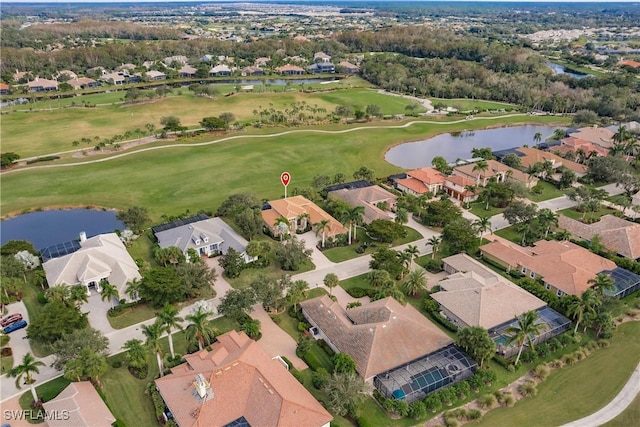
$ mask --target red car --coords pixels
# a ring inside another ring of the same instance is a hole
[[[1,327],[5,327],[14,323],[18,321],[23,320],[23,316],[22,315],[18,313],[14,313],[6,316],[0,321],[0,325]]]

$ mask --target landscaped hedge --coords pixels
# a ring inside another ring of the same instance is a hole
[[[44,156],[29,160],[26,161],[26,164],[32,164],[40,162],[51,161],[55,160],[60,159],[60,156],[52,155],[50,156]]]

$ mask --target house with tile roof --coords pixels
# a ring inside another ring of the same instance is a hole
[[[275,68],[275,72],[282,75],[300,75],[305,74],[305,72],[304,68],[295,65],[287,64],[286,65],[278,67]]]
[[[231,74],[231,69],[225,64],[220,64],[215,66],[210,69],[209,74],[211,77],[220,76],[230,76]]]
[[[10,86],[8,84],[0,82],[0,95],[5,95],[9,94],[10,90]]]
[[[626,59],[622,60],[621,59],[618,63],[619,66],[627,66],[633,68],[639,68],[640,66],[640,62],[632,60]]]
[[[168,77],[167,76],[166,74],[160,71],[154,70],[150,70],[146,72],[145,73],[145,74],[149,79],[153,81],[164,80]]]
[[[520,271],[524,275],[533,279],[539,279],[543,281],[545,287],[560,297],[567,294],[579,296],[586,290],[591,287],[589,280],[594,279],[598,274],[613,270],[617,268],[614,262],[595,254],[584,248],[568,241],[550,241],[542,240],[535,243],[533,247],[523,247],[511,242],[501,239],[479,247],[483,257],[497,263],[510,270]]]
[[[326,63],[330,62],[332,57],[329,55],[323,52],[315,52],[313,60],[316,62],[322,62]]]
[[[116,420],[116,419],[98,393],[91,382],[87,381],[71,382],[59,395],[43,404],[44,411],[49,414],[57,414],[60,416],[55,416],[47,417],[47,425],[51,427],[66,427],[70,426],[79,427],[90,427],[111,426]]]
[[[334,197],[340,199],[353,206],[364,206],[364,222],[369,223],[376,219],[393,220],[395,216],[391,213],[395,208],[397,200],[397,196],[377,185],[370,185],[370,186],[359,188],[345,188],[328,192],[328,197]]]
[[[634,260],[640,259],[640,224],[636,223],[611,215],[605,215],[601,217],[599,221],[589,224],[561,215],[558,218],[558,228],[565,229],[578,239],[589,240],[593,239],[597,235],[600,237],[602,245],[608,249],[624,257]]]
[[[126,81],[125,72],[121,71],[119,72],[106,73],[102,75],[101,80],[113,85],[121,85],[125,83]]]
[[[78,77],[80,78],[76,78],[68,80],[67,83],[73,87],[73,89],[77,90],[80,89],[93,87],[97,87],[99,84],[97,81],[91,78],[85,77]]]
[[[215,217],[163,230],[155,233],[158,243],[161,248],[165,248],[174,246],[179,248],[188,260],[188,249],[193,249],[201,256],[211,256],[219,254],[225,255],[231,247],[243,256],[244,262],[251,262],[256,259],[246,254],[247,241],[219,217]]]
[[[415,401],[440,388],[471,376],[476,368],[476,363],[455,346],[452,339],[409,304],[404,306],[390,297],[347,310],[326,295],[301,302],[302,311],[311,325],[311,332],[315,339],[324,339],[334,351],[347,354],[354,359],[357,371],[367,382],[372,383],[385,397]]]
[[[191,65],[185,64],[178,71],[179,77],[184,78],[192,78],[196,77],[196,75],[197,69]]]
[[[39,92],[58,91],[58,83],[56,80],[52,80],[36,77],[33,81],[27,82],[26,85],[30,91],[35,92]]]
[[[537,149],[528,147],[520,147],[515,149],[516,154],[520,157],[523,168],[527,168],[537,163],[543,163],[548,160],[551,164],[553,169],[558,169],[561,165],[572,171],[579,177],[584,176],[587,172],[587,166],[565,159],[555,154]]]
[[[241,70],[241,75],[244,76],[263,76],[266,74],[265,73],[263,69],[256,66],[247,66]]]
[[[323,338],[337,352],[347,353],[355,360],[357,372],[367,381],[371,381],[375,375],[416,359],[438,350],[452,343],[451,339],[419,312],[409,304],[403,306],[393,298],[389,297],[347,310],[325,295],[304,301],[301,305],[303,313],[313,327],[317,328],[316,338]]]
[[[583,127],[569,133],[569,137],[571,137],[591,143],[607,149],[611,148],[614,144],[613,137],[615,133],[605,127],[591,126],[587,127]]]
[[[472,190],[472,188],[476,188],[475,181],[460,175],[453,175],[445,177],[444,189],[446,194],[464,204],[467,204],[476,200],[479,195],[479,191],[476,189]]]
[[[185,363],[173,368],[170,374],[155,380],[156,387],[175,421],[180,427],[205,426],[291,426],[328,427],[333,417],[320,404],[288,371],[281,359],[270,357],[259,343],[252,340],[243,332],[231,331],[217,337],[217,342],[212,345],[210,351],[205,350],[185,356]]]
[[[425,167],[423,168],[407,171],[404,178],[395,179],[395,186],[400,191],[417,196],[428,193],[437,194],[443,187],[445,183],[445,177],[436,169],[429,167]]]
[[[358,73],[359,71],[359,67],[347,61],[342,61],[336,66],[341,70],[346,73]]]
[[[269,230],[273,236],[280,236],[281,233],[289,233],[306,229],[309,224],[315,224],[325,220],[329,221],[329,227],[325,232],[325,237],[333,237],[347,232],[346,227],[321,208],[301,195],[285,198],[267,202],[270,208],[262,210],[262,217],[265,225]],[[280,218],[286,218],[289,222],[289,229],[283,229],[281,224],[279,227],[275,222]]]
[[[512,179],[521,183],[530,188],[539,183],[537,178],[528,174],[492,159],[485,161],[488,167],[487,170],[473,170],[476,166],[476,162],[472,162],[454,167],[453,174],[462,176],[468,179],[475,181],[475,185],[486,186],[489,181],[494,180],[498,182],[504,182],[508,179]]]
[[[438,283],[441,290],[430,295],[439,304],[442,314],[459,328],[479,326],[487,330],[496,343],[499,352],[508,358],[518,351],[517,346],[506,346],[505,330],[517,321],[517,317],[529,311],[539,312],[540,322],[550,319],[535,339],[536,343],[542,342],[569,329],[570,321],[548,307],[546,303],[480,263],[465,253],[443,258],[444,270],[451,274]]]
[[[124,245],[116,233],[102,234],[89,238],[81,232],[80,239],[80,249],[70,254],[57,258],[50,259],[42,264],[46,274],[47,282],[50,287],[61,285],[82,285],[87,288],[87,292],[91,295],[91,289],[101,293],[101,281],[106,280],[117,288],[120,298],[128,298],[125,291],[128,282],[141,279],[138,267],[127,251]]]
[[[572,151],[575,153],[579,150],[582,150],[587,156],[591,153],[595,153],[601,156],[605,156],[609,153],[609,149],[585,140],[574,136],[570,136],[561,140],[561,146],[554,147],[554,151],[558,151],[562,154],[566,154],[567,152]]]

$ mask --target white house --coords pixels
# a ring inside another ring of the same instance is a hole
[[[86,239],[86,233],[80,233],[80,249],[70,254],[57,258],[50,259],[43,264],[49,286],[68,285],[82,285],[87,287],[87,291],[91,296],[91,291],[101,292],[100,282],[104,279],[116,287],[121,298],[126,298],[126,284],[136,279],[141,279],[138,267],[127,251],[119,236],[114,233],[102,234]]]
[[[220,218],[215,217],[179,226],[154,233],[161,248],[165,248],[173,246],[180,248],[188,259],[187,253],[189,249],[193,249],[200,255],[210,256],[220,254],[226,254],[230,247],[241,254],[246,262],[251,262],[256,259],[246,254],[246,247],[248,242]]]

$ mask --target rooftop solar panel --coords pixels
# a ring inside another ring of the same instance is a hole
[[[78,240],[69,241],[50,246],[40,251],[44,262],[48,260],[64,256],[75,252],[81,248],[80,243]]]

